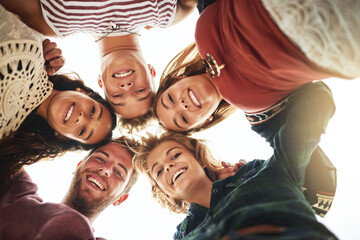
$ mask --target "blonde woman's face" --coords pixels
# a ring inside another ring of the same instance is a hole
[[[208,74],[204,74],[183,78],[164,91],[160,96],[156,104],[156,111],[159,121],[167,128],[176,131],[186,131],[202,125],[212,114],[215,111],[222,99],[219,93]]]
[[[186,201],[202,186],[201,183],[205,177],[207,179],[206,173],[203,168],[196,159],[193,154],[189,151],[181,144],[175,141],[167,141],[160,144],[152,150],[147,159],[147,166],[150,175],[164,192],[173,198]]]

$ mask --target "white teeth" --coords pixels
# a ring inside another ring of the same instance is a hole
[[[74,107],[74,105],[72,105],[69,110],[64,120],[67,121],[70,117],[73,111]]]
[[[200,103],[197,99],[194,94],[190,89],[189,91],[189,95],[194,104],[198,107],[200,107]]]
[[[131,70],[129,71],[117,73],[114,73],[113,76],[116,77],[124,77],[128,76],[134,72],[136,71],[133,70]]]
[[[181,168],[183,169],[180,169],[174,174],[172,179],[172,183],[174,183],[177,177],[181,174],[187,170],[185,168]]]
[[[89,177],[88,180],[95,184],[97,186],[102,190],[104,190],[104,187],[103,186],[99,181],[92,177]]]

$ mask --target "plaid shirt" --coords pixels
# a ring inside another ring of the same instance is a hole
[[[234,176],[218,181],[213,184],[211,200],[209,209],[194,203],[191,204],[188,215],[177,228],[174,239],[220,239],[224,236],[235,239],[337,239],[324,225],[317,221],[315,216],[301,190],[306,167],[314,150],[317,146],[320,138],[335,110],[331,92],[324,83],[311,83],[302,88],[302,100],[292,102],[287,115],[287,120],[274,136],[272,142],[274,153],[269,160],[255,160],[242,167]],[[241,235],[235,231],[263,224],[271,224],[282,227],[282,232],[264,235],[258,234],[249,234]]]

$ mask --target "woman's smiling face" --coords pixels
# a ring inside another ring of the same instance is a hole
[[[190,151],[186,149],[183,145],[175,141],[165,141],[152,150],[147,159],[147,166],[150,175],[164,192],[173,198],[181,200],[188,200],[194,193],[197,188],[197,183],[201,183],[204,178],[208,179],[203,168]]]
[[[110,133],[112,126],[112,119],[109,110],[103,105],[89,97],[86,92],[80,91],[55,91],[50,100],[49,103],[46,117],[49,124],[53,129],[65,137],[86,144],[94,144],[101,141]]]
[[[208,74],[204,72],[204,74],[187,77],[179,80],[163,92],[160,96],[156,104],[155,109],[158,118],[161,124],[162,124],[167,128],[176,131],[186,131],[202,125],[212,114],[215,111],[222,99],[219,93]]]

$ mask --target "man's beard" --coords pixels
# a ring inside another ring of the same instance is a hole
[[[65,199],[65,203],[80,213],[89,218],[96,217],[100,213],[113,202],[116,200],[116,197],[106,195],[96,198],[91,194],[91,190],[88,189],[84,190],[80,189],[82,180],[78,170],[76,171],[68,193]]]

